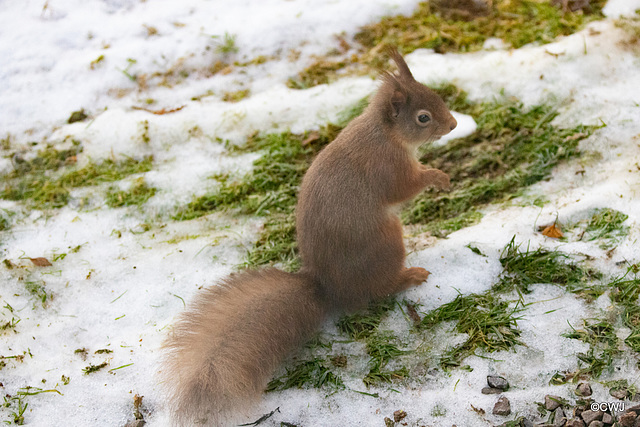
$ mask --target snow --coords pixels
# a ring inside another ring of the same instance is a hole
[[[25,211],[15,202],[0,200],[0,208],[18,212],[11,230],[0,232],[0,257],[17,265],[11,271],[0,265],[2,322],[19,317],[18,332],[2,335],[0,355],[25,355],[23,362],[9,358],[1,372],[1,392],[11,394],[26,386],[60,390],[29,397],[25,419],[29,425],[122,425],[133,419],[133,395],[144,395],[143,411],[149,426],[170,425],[155,376],[160,345],[174,318],[201,287],[212,285],[238,267],[259,231],[260,220],[215,214],[187,222],[167,221],[165,213],[214,187],[212,174],[248,171],[258,154],[228,156],[221,141],[240,142],[255,131],[312,129],[336,118],[342,109],[374,91],[377,83],[367,77],[343,77],[334,83],[297,91],[286,87],[285,81],[335,45],[335,34],[353,35],[358,27],[386,15],[411,12],[417,3],[407,0],[261,1],[80,0],[3,2],[0,14],[0,130],[30,154],[48,143],[61,147],[75,139],[84,145],[78,161],[154,155],[154,169],[143,176],[160,191],[140,210],[121,208],[67,206],[54,212]],[[640,10],[639,0],[610,0],[604,12],[611,18],[591,24],[587,29],[547,45],[508,50],[494,40],[481,53],[440,55],[423,49],[406,56],[415,78],[426,83],[449,81],[468,91],[472,99],[490,99],[503,92],[530,105],[549,101],[560,106],[557,125],[608,124],[580,144],[583,150],[602,154],[557,167],[552,178],[526,190],[529,197],[544,195],[548,201],[542,209],[517,199],[509,206],[489,206],[481,222],[409,254],[408,265],[425,267],[433,273],[428,282],[404,294],[430,311],[462,294],[487,291],[501,272],[500,252],[514,235],[518,241],[595,257],[594,265],[611,277],[623,271],[617,262],[640,262],[640,170],[640,56],[624,42],[628,36],[611,19]],[[398,409],[406,409],[409,425],[487,425],[470,406],[486,409],[489,422],[499,424],[503,419],[490,414],[496,397],[479,394],[489,374],[505,375],[514,387],[508,396],[519,414],[532,415],[545,393],[569,397],[572,388],[548,386],[549,370],[576,369],[575,353],[586,350],[586,344],[560,336],[568,327],[606,311],[611,304],[606,294],[592,306],[554,286],[541,284],[524,301],[531,304],[519,324],[526,347],[482,358],[473,356],[464,360],[474,371],[454,370],[448,375],[426,373],[422,383],[394,392],[381,387],[379,399],[346,390],[329,396],[322,390],[291,390],[269,394],[247,417],[247,423],[280,406],[270,425],[283,421],[306,426],[339,425],[380,425]],[[553,243],[535,231],[538,224],[580,221],[602,206],[629,214],[630,234],[610,258],[594,242]],[[247,61],[262,55],[275,57],[266,63],[211,76],[205,71],[216,61]],[[23,292],[26,282],[42,283],[53,298],[45,308]],[[142,92],[122,71],[132,74],[170,73],[170,86],[162,86],[160,77],[151,77]],[[224,33],[237,35],[238,53],[226,56],[215,49]],[[444,328],[426,344],[440,349],[461,339]],[[475,121],[455,112],[459,125],[450,138],[474,132]],[[221,101],[222,93],[250,88],[250,96],[235,104]],[[640,372],[631,361],[610,378],[639,379]],[[65,124],[71,112],[84,108],[91,118],[84,123]],[[51,260],[62,254],[48,269],[34,268],[28,258],[44,256]],[[595,401],[610,401],[606,387],[592,381]],[[385,328],[403,332],[407,323],[398,316],[386,320]],[[108,361],[108,368],[83,376],[82,368]],[[171,114],[155,115],[132,106],[157,110],[184,107]],[[366,391],[360,379],[346,379],[352,389]],[[11,169],[11,159],[0,159],[0,173]],[[480,257],[464,246],[471,243],[488,256]],[[288,60],[291,49],[301,52],[297,60]],[[136,175],[117,185],[130,186]],[[87,348],[86,360],[75,350]],[[212,93],[197,102],[190,98]],[[141,138],[147,125],[149,141]],[[335,332],[332,323],[323,332]],[[100,348],[114,352],[96,354]]]

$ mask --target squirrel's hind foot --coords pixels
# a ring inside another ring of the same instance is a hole
[[[412,286],[416,286],[421,284],[427,280],[430,274],[430,272],[423,268],[419,267],[412,267],[404,269],[401,273],[400,280],[400,285],[401,289],[406,289]]]

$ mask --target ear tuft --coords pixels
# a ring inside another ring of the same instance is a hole
[[[409,68],[404,59],[397,49],[396,47],[389,47],[388,50],[389,55],[397,65],[399,73],[401,79],[406,80],[415,80]]]

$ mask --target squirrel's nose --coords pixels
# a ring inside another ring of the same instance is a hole
[[[457,121],[453,117],[451,118],[450,129],[451,131],[455,129],[457,126]]]

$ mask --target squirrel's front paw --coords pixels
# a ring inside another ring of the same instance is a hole
[[[437,169],[428,169],[424,172],[427,174],[427,184],[439,190],[447,190],[451,187],[449,175]]]

